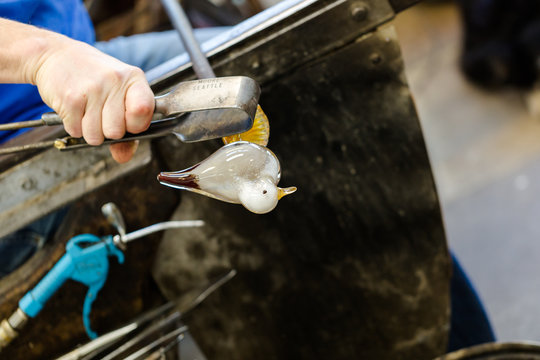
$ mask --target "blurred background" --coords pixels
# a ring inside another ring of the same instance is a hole
[[[480,42],[491,44],[496,43],[480,31],[472,34],[472,27],[465,28],[460,7],[455,2],[431,1],[418,4],[398,15],[395,23],[403,53],[406,73],[419,115],[441,204],[449,246],[458,257],[477,289],[484,303],[499,341],[512,340],[540,340],[540,230],[540,118],[535,111],[535,72],[523,64],[514,65],[504,59],[510,51],[497,49],[490,57],[496,64],[479,62],[481,74],[476,77],[465,77],[463,69],[465,44],[471,44],[470,37],[477,35]],[[516,11],[506,8],[501,1],[482,1],[506,12],[507,16],[499,18],[484,9],[477,10],[480,21],[492,21],[491,37],[511,41],[519,25],[506,29],[512,21],[524,25],[531,20],[517,18]],[[532,72],[513,76],[512,66]],[[527,1],[507,2],[521,5]],[[529,14],[539,17],[538,11]],[[471,5],[481,1],[469,1]],[[521,60],[527,55],[519,54]],[[503,30],[513,34],[502,34]]]
[[[152,0],[120,0],[112,2],[105,0],[86,0],[85,4],[95,25],[97,40],[108,40],[117,36],[124,36],[141,33],[171,29],[170,23],[166,14],[163,9],[160,1]],[[181,0],[180,2],[190,19],[194,28],[205,27],[234,25],[251,16],[281,1],[279,0]]]

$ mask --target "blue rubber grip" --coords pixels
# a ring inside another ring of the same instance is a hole
[[[89,287],[84,303],[83,312],[83,323],[90,338],[94,338],[98,335],[90,328],[90,318],[91,306],[98,293],[105,283],[109,268],[109,256],[116,256],[120,264],[124,262],[124,253],[114,245],[112,236],[108,236],[102,239],[90,234],[83,234],[70,239],[66,246],[66,253],[37,285],[20,300],[19,307],[24,313],[33,318],[40,312],[50,297],[69,279],[77,281]]]
[[[19,306],[24,313],[30,317],[35,317],[40,312],[47,301],[64,283],[75,268],[70,254],[66,253],[39,283],[19,301]]]

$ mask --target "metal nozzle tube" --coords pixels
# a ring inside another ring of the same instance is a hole
[[[129,242],[156,232],[174,228],[193,227],[198,227],[204,225],[204,221],[200,220],[183,220],[181,221],[170,221],[158,223],[138,230],[127,234],[123,236],[117,235],[113,236],[113,242],[118,246],[122,248]]]
[[[7,319],[4,319],[0,324],[0,351],[7,346],[18,336],[18,332],[24,327],[28,320],[28,316],[19,308]]]

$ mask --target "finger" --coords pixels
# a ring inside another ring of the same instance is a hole
[[[67,90],[65,94],[62,109],[59,113],[59,116],[63,119],[64,128],[68,134],[74,137],[82,137],[82,131],[81,122],[84,115],[87,102],[86,96],[83,92],[72,90]]]
[[[153,94],[145,78],[143,78],[132,83],[128,88],[126,92],[125,105],[126,130],[131,133],[139,133],[147,129],[150,124],[154,110],[155,102]]]
[[[109,149],[114,160],[119,163],[124,163],[130,160],[133,156],[138,146],[139,142],[138,140],[134,140],[136,141],[123,142],[111,144]]]
[[[124,104],[124,96],[123,92],[115,92],[110,94],[105,102],[102,113],[102,121],[101,123],[103,135],[107,138],[112,139],[119,139],[123,137],[125,133]]]
[[[94,96],[89,96],[84,115],[81,122],[82,130],[82,134],[87,143],[91,145],[99,145],[103,142],[104,138],[102,127],[102,116],[103,108],[106,96],[102,90],[96,88],[89,91]]]

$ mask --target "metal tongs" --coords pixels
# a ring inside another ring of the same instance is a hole
[[[152,122],[147,130],[138,134],[127,133],[122,139],[105,139],[104,144],[109,144],[134,140],[158,137],[173,133],[183,142],[195,142],[213,139],[240,133],[250,129],[256,112],[260,92],[260,88],[256,81],[248,77],[242,76],[233,76],[182,82],[175,89],[166,94],[155,97],[155,110]],[[91,146],[82,139],[68,136],[60,139],[0,149],[0,155],[30,150],[46,148],[53,146],[60,150],[68,150]],[[0,125],[0,131],[45,126],[62,125],[62,119],[55,113],[45,113],[40,120],[32,120]]]

